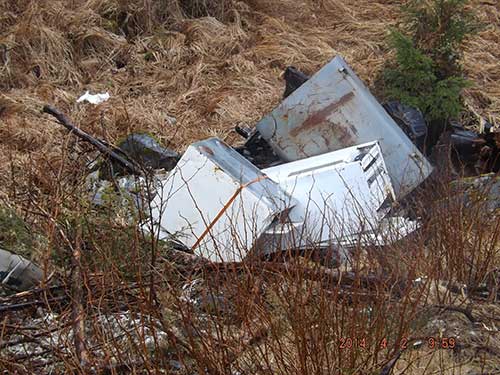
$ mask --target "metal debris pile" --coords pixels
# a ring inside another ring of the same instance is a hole
[[[422,183],[430,174],[433,168],[418,148],[367,89],[341,57],[337,57],[310,78],[291,68],[284,73],[287,80],[286,97],[280,105],[258,123],[253,131],[237,128],[238,133],[247,138],[245,145],[235,150],[216,137],[190,145],[173,170],[159,180],[151,218],[161,239],[175,237],[196,254],[214,261],[238,261],[249,256],[260,256],[287,251],[301,251],[311,249],[338,249],[337,253],[362,241],[379,245],[398,240],[402,236],[389,236],[390,232],[410,233],[418,227],[417,223],[405,218],[388,217],[392,202],[401,199]]]
[[[62,113],[49,106],[44,107],[44,112],[51,114],[71,132],[96,147],[110,162],[101,164],[89,175],[88,184],[93,204],[101,205],[109,190],[119,188],[137,208],[149,214],[140,226],[144,231],[175,244],[179,248],[215,262],[239,261],[248,257],[267,257],[285,252],[317,251],[332,254],[341,262],[352,246],[383,246],[400,240],[419,229],[418,217],[409,218],[394,210],[395,203],[402,201],[434,171],[426,155],[436,164],[436,150],[444,147],[464,165],[476,173],[497,172],[500,168],[500,138],[491,125],[483,121],[477,133],[454,123],[439,132],[430,131],[421,112],[398,102],[391,102],[381,105],[341,57],[336,57],[310,78],[293,67],[286,68],[284,100],[252,129],[236,126],[235,131],[246,139],[244,145],[233,148],[215,137],[191,144],[182,155],[164,148],[148,134],[131,134],[116,147],[93,137],[74,126]],[[41,271],[29,261],[2,251],[0,274],[3,284],[17,282],[25,289],[41,278]],[[481,177],[464,183],[480,186],[494,178]],[[493,189],[493,203],[498,195],[497,189]],[[472,192],[463,200],[470,201]]]
[[[263,256],[287,251],[332,250],[341,258],[346,249],[359,244],[381,246],[397,241],[415,231],[420,226],[417,221],[393,213],[394,202],[401,201],[433,172],[433,167],[425,155],[430,155],[433,148],[446,137],[451,151],[463,164],[472,163],[478,173],[498,170],[500,154],[490,125],[481,135],[453,124],[439,133],[430,132],[421,111],[396,102],[380,104],[341,57],[336,57],[311,78],[293,68],[285,70],[286,87],[282,103],[258,123],[254,130],[236,127],[236,131],[246,139],[245,144],[235,149],[214,138],[192,144],[170,172],[158,180],[151,219],[160,239],[175,238],[196,254],[214,261],[238,261],[249,256]]]

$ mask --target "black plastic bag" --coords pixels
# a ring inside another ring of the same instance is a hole
[[[403,104],[397,101],[391,101],[384,104],[384,107],[389,114],[402,129],[405,133],[421,151],[424,151],[428,128],[423,115],[419,109]]]

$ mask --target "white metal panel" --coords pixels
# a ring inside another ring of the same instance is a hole
[[[273,241],[281,244],[282,248],[300,243],[300,247],[339,242],[343,238],[349,237],[376,228],[383,213],[379,212],[386,199],[392,199],[394,195],[378,142],[368,143],[288,163],[263,170],[268,176],[279,184],[281,188],[297,201],[288,214],[294,226],[281,225],[270,228],[266,233],[266,237],[283,235],[287,238],[285,246],[283,240]]]
[[[272,181],[259,170],[235,151],[219,140],[214,138],[191,145],[186,151],[174,170],[163,181],[153,202],[153,216],[160,226],[160,239],[174,235],[188,247],[192,247],[195,253],[214,261],[238,261],[245,257],[252,248],[255,241],[270,224],[275,216],[285,209],[284,200],[290,203],[294,201],[283,193],[277,184]]]
[[[432,171],[431,165],[393,120],[341,57],[336,57],[288,97],[276,108],[257,124],[257,129],[270,144],[278,155],[285,160],[293,161],[375,140],[379,141],[388,171],[397,197],[402,197],[421,183]]]

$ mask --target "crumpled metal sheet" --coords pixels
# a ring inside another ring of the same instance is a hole
[[[22,291],[30,289],[36,286],[43,279],[43,272],[37,265],[23,257],[2,249],[0,249],[0,283],[3,284],[9,288],[18,291]]]

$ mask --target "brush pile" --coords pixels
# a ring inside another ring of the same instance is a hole
[[[311,76],[336,55],[342,55],[382,101],[378,76],[390,55],[386,42],[388,28],[399,23],[401,2],[361,0],[265,0],[71,0],[0,0],[0,196],[3,207],[0,211],[0,249],[18,251],[18,242],[28,237],[29,246],[22,246],[22,255],[40,266],[44,281],[37,289],[0,296],[0,370],[12,373],[144,373],[215,374],[402,373],[494,373],[499,371],[500,341],[499,331],[500,219],[469,186],[449,186],[450,176],[441,176],[412,196],[418,203],[415,214],[422,219],[422,229],[409,239],[380,248],[358,246],[344,269],[329,269],[312,258],[272,259],[268,262],[248,261],[217,266],[180,251],[177,243],[154,240],[137,230],[140,218],[133,216],[121,196],[104,193],[100,207],[88,203],[86,185],[88,167],[97,165],[98,153],[40,113],[44,104],[50,103],[68,115],[79,128],[113,146],[120,145],[130,133],[147,133],[163,146],[180,152],[193,142],[216,136],[234,147],[241,139],[234,128],[250,128],[281,101],[285,83],[279,77],[289,65]],[[486,28],[466,44],[464,71],[475,84],[464,93],[468,115],[461,122],[480,132],[485,119],[496,128],[500,123],[500,10],[495,0],[473,0],[473,5]],[[109,92],[110,99],[96,106],[76,100],[85,92]],[[456,199],[467,188],[467,202]]]

